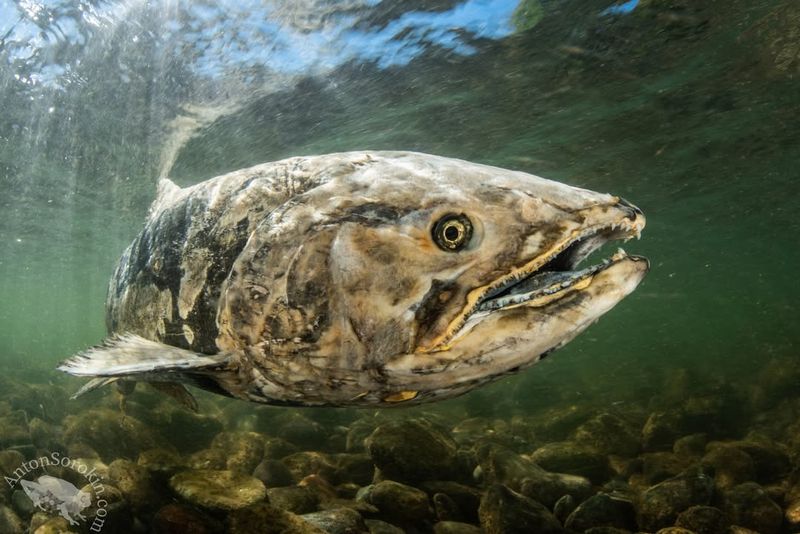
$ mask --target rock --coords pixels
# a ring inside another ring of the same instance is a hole
[[[381,520],[371,519],[366,519],[364,522],[366,525],[370,534],[405,534],[404,530],[391,524]]]
[[[167,419],[163,433],[177,450],[187,453],[195,452],[209,447],[213,437],[223,431],[223,423],[213,415],[193,412],[174,406],[166,415]]]
[[[335,467],[332,483],[339,484],[349,482],[353,482],[362,486],[370,483],[373,479],[375,468],[371,457],[367,454],[341,453],[332,456]]]
[[[751,481],[755,479],[755,468],[752,458],[745,452],[738,448],[725,446],[712,446],[709,451],[702,459],[702,463],[712,468],[714,475],[715,485],[720,489],[726,489],[747,481]]]
[[[85,523],[89,528],[89,532],[97,532],[98,529],[107,534],[129,534],[133,520],[131,513],[131,507],[120,489],[112,485],[99,482],[95,479],[94,484],[90,483],[80,489],[91,495],[91,505],[82,511],[86,519]]]
[[[654,531],[673,525],[679,513],[694,505],[708,505],[712,499],[714,488],[712,479],[702,472],[688,471],[685,473],[662,482],[646,490],[641,496],[637,512],[639,528],[648,531]]]
[[[299,516],[290,512],[282,510],[265,502],[262,502],[251,506],[234,510],[229,514],[229,523],[228,534],[327,534],[324,530],[306,521]]]
[[[752,529],[762,534],[778,534],[781,530],[783,519],[783,512],[777,504],[769,498],[761,486],[753,482],[747,482],[734,487],[725,492],[723,498],[723,510],[732,523],[741,526]]]
[[[681,408],[683,426],[690,432],[707,432],[710,436],[727,437],[737,432],[746,425],[749,417],[745,410],[746,404],[738,391],[727,388],[713,394],[689,397],[682,403]]]
[[[37,527],[33,532],[33,534],[77,534],[77,531],[71,528],[67,520],[62,517],[49,518],[45,523],[44,523]]]
[[[25,526],[19,516],[8,506],[0,504],[0,531],[4,534],[24,534],[26,530]]]
[[[266,489],[261,481],[251,476],[227,470],[192,470],[179,473],[170,478],[169,484],[174,492],[191,504],[205,508],[221,510],[238,510],[259,502],[266,497]]]
[[[57,434],[53,425],[44,421],[37,417],[33,417],[28,423],[28,429],[31,441],[36,448],[43,449],[50,449],[52,443],[56,435]]]
[[[787,453],[780,446],[766,441],[759,441],[743,440],[741,441],[727,442],[724,446],[737,448],[748,454],[752,458],[755,471],[756,481],[763,484],[766,484],[777,481],[784,477],[791,471],[792,467],[791,461]]]
[[[14,471],[21,467],[25,461],[25,457],[19,452],[15,450],[2,450],[0,453],[0,475],[4,476],[8,476],[12,478],[19,478],[14,475]]]
[[[559,534],[566,532],[558,521],[545,506],[500,484],[494,484],[488,488],[481,501],[479,509],[480,524],[486,534],[514,534],[518,533]]]
[[[216,449],[224,451],[226,456],[226,469],[232,471],[238,472],[246,474],[251,474],[264,457],[264,446],[263,439],[258,433],[252,432],[221,432],[214,437],[211,444],[211,449]]]
[[[215,520],[193,508],[178,504],[173,503],[162,507],[155,515],[153,519],[153,528],[154,534],[183,534],[187,533],[198,534],[210,534],[221,531],[221,525],[216,525]]]
[[[137,458],[141,452],[148,449],[167,446],[164,438],[155,432],[152,428],[131,416],[125,416],[117,411],[102,408],[84,411],[76,415],[67,416],[64,426],[63,439],[67,444],[78,443],[87,444],[101,454],[102,458],[106,463],[118,458]]]
[[[645,453],[640,456],[642,460],[642,473],[645,483],[649,485],[653,485],[672,477],[676,476],[685,470],[693,460],[670,452],[655,452],[653,453]]]
[[[494,446],[486,446],[479,451],[480,463],[485,479],[488,483],[500,483],[531,498],[551,508],[565,493],[571,495],[581,502],[591,494],[591,484],[589,480],[579,476],[553,473],[549,473],[531,461],[507,449]]]
[[[166,449],[157,448],[145,450],[138,455],[137,464],[153,474],[159,475],[170,476],[185,467],[185,465],[181,457],[176,453]]]
[[[433,531],[434,534],[482,534],[482,530],[477,526],[467,523],[451,521],[441,521],[434,524]]]
[[[26,419],[25,413],[21,411],[17,411],[5,416],[0,416],[0,427],[3,431],[0,435],[0,448],[9,448],[32,444],[32,439],[29,433],[28,425]]]
[[[264,459],[277,460],[298,452],[299,450],[295,445],[281,438],[269,438],[264,441]]]
[[[297,446],[302,450],[318,450],[325,447],[328,440],[328,436],[329,432],[320,424],[310,419],[297,410],[285,410],[276,414],[272,419],[270,425],[269,432],[280,436],[284,439]]]
[[[194,452],[187,458],[186,467],[193,469],[203,469],[224,470],[227,464],[227,454],[222,448],[211,448]]]
[[[583,534],[631,534],[631,532],[627,530],[614,527],[595,527],[585,530]]]
[[[706,445],[708,441],[707,435],[704,433],[695,433],[680,438],[675,441],[673,445],[673,452],[680,456],[687,457],[702,456],[705,452]]]
[[[636,456],[640,446],[638,435],[629,423],[616,415],[606,413],[602,413],[593,417],[582,424],[575,430],[573,439],[577,443],[593,449],[603,455]]]
[[[310,475],[302,479],[298,484],[298,486],[306,488],[316,496],[321,503],[329,503],[332,501],[338,501],[339,499],[336,488],[324,478],[318,475]]]
[[[297,514],[306,514],[316,511],[319,504],[319,498],[310,490],[306,487],[296,486],[283,487],[267,488],[267,495],[270,503],[279,508]]]
[[[572,495],[565,495],[557,501],[553,507],[553,514],[562,524],[566,521],[567,517],[576,509],[578,504]]]
[[[118,488],[134,509],[145,509],[157,507],[161,501],[163,496],[161,491],[154,484],[150,474],[146,469],[128,460],[118,459],[110,464],[108,470],[108,481]]]
[[[636,530],[636,521],[633,503],[628,500],[604,493],[598,493],[582,503],[569,515],[564,524],[566,528],[575,531],[582,532],[593,527],[607,526],[630,530]]]
[[[17,489],[13,491],[11,498],[11,505],[15,512],[23,518],[28,519],[35,513],[36,507],[24,491],[20,489]]]
[[[667,450],[671,448],[676,439],[686,434],[684,426],[684,422],[681,414],[674,412],[652,412],[643,426],[641,437],[642,448],[646,451]]]
[[[428,521],[434,517],[427,494],[422,490],[397,482],[386,480],[368,487],[365,492],[360,495],[361,499],[377,507],[380,513],[380,518],[394,524],[408,525]]]
[[[336,472],[336,468],[331,457],[324,453],[311,451],[304,451],[295,453],[285,457],[281,461],[287,468],[295,480],[300,480],[310,475],[318,475],[328,480],[333,480]]]
[[[412,483],[428,480],[442,480],[463,478],[459,472],[456,452],[457,448],[454,440],[442,430],[427,422],[411,419],[385,423],[376,428],[367,441],[367,447],[372,460],[386,478],[408,483]]]
[[[542,414],[535,422],[535,426],[539,435],[548,441],[559,441],[564,439],[592,416],[592,409],[582,405],[569,405],[562,407],[560,406],[546,410]]]
[[[793,530],[800,530],[800,500],[795,500],[787,505],[785,512],[785,517],[786,523],[789,528]]]
[[[265,486],[270,487],[290,486],[296,482],[292,474],[286,466],[281,462],[277,460],[264,459],[254,470],[253,475],[264,483]]]
[[[698,534],[727,534],[729,525],[722,511],[717,508],[706,506],[693,506],[680,513],[675,524],[677,526],[685,528]]]
[[[684,528],[678,527],[669,527],[658,530],[656,534],[697,534],[692,531]]]
[[[445,521],[461,521],[463,517],[458,506],[452,498],[443,493],[435,493],[431,499],[433,504],[435,519],[440,522]]]
[[[301,515],[300,517],[308,523],[330,534],[349,534],[363,532],[367,530],[362,518],[358,512],[348,508],[339,508]]]
[[[419,488],[424,490],[435,503],[434,497],[438,494],[446,495],[449,498],[456,504],[459,514],[463,521],[471,523],[478,523],[478,517],[477,512],[482,495],[480,491],[475,488],[451,481],[429,481],[419,485]]]
[[[366,452],[366,446],[365,441],[374,431],[378,422],[371,418],[369,419],[359,419],[353,422],[348,428],[346,439],[346,446],[345,450],[348,452]]]
[[[607,479],[610,473],[608,458],[602,454],[593,449],[570,442],[552,442],[536,450],[530,457],[534,462],[547,471],[576,475],[584,477],[596,484],[600,484]]]

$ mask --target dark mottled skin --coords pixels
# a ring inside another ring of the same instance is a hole
[[[616,197],[578,189],[525,174],[422,154],[376,152],[293,158],[231,173],[182,190],[165,180],[144,229],[123,255],[110,284],[106,321],[110,333],[128,333],[201,354],[226,356],[225,381],[205,386],[211,375],[190,382],[248,400],[278,404],[311,405],[382,405],[402,401],[423,402],[455,395],[535,362],[538,355],[569,339],[631,291],[636,284],[622,280],[624,268],[641,280],[641,268],[622,265],[606,272],[578,298],[563,299],[559,307],[522,307],[480,315],[473,312],[481,295],[515,277],[524,276],[587,229],[624,226],[624,236],[637,234],[644,222],[627,223]],[[465,249],[448,252],[435,244],[430,229],[447,213],[466,213],[475,229]]]

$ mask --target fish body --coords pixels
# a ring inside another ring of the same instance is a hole
[[[489,381],[530,366],[552,350],[565,344],[637,287],[649,268],[647,260],[620,252],[597,265],[579,268],[578,263],[606,241],[638,237],[644,225],[643,212],[620,198],[569,186],[528,174],[458,160],[410,152],[355,152],[286,159],[237,171],[183,189],[163,179],[144,228],[122,256],[110,283],[107,304],[108,341],[62,362],[60,369],[75,375],[96,377],[84,391],[122,378],[164,385],[189,384],[241,399],[272,404],[377,406],[426,402],[459,395]]]

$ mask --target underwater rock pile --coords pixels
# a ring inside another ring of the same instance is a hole
[[[0,533],[88,533],[98,517],[104,533],[208,534],[297,533],[485,533],[490,534],[535,533],[786,534],[800,531],[800,422],[800,374],[795,363],[766,367],[757,387],[730,385],[688,395],[678,402],[667,394],[646,407],[633,404],[557,406],[539,410],[518,410],[503,417],[470,415],[462,404],[411,411],[285,410],[203,399],[201,414],[191,413],[152,393],[136,392],[121,413],[114,395],[68,404],[66,388],[6,381],[0,407],[0,471],[6,478],[34,481],[43,473],[67,481],[91,496],[74,525],[57,510],[36,505],[18,481],[0,489]],[[20,466],[55,453],[70,460],[70,465],[52,465],[18,476]],[[74,413],[45,409],[44,398],[54,406],[69,406]]]

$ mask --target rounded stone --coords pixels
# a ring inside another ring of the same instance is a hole
[[[434,524],[433,531],[434,534],[481,534],[482,530],[477,526],[467,523],[451,521],[441,521]]]
[[[693,506],[680,513],[677,519],[676,526],[682,527],[692,531],[698,534],[727,534],[729,525],[722,511],[717,508],[709,506]]]
[[[286,466],[281,462],[277,460],[264,459],[254,470],[253,475],[264,483],[268,487],[273,487],[290,486],[296,482],[292,474]]]
[[[161,508],[155,515],[153,519],[153,526],[154,534],[183,534],[187,533],[198,534],[209,534],[222,530],[211,518],[190,507],[179,504],[172,503]]]
[[[560,523],[545,506],[500,484],[495,484],[488,488],[481,501],[479,509],[480,524],[486,534],[528,534],[534,532],[538,534],[561,534],[565,532]]]
[[[763,534],[778,534],[781,530],[784,515],[779,505],[772,501],[761,486],[753,482],[747,482],[734,487],[725,492],[723,510],[733,524],[752,529]]]
[[[636,526],[635,512],[633,502],[604,493],[598,493],[580,504],[567,518],[564,525],[567,529],[582,532],[593,527],[607,526],[631,530],[635,530]]]
[[[151,508],[159,506],[162,496],[160,489],[154,483],[148,470],[129,460],[119,459],[112,462],[108,468],[108,478],[122,493],[134,509]]]
[[[673,525],[679,513],[694,505],[709,505],[714,492],[713,481],[710,477],[701,472],[688,472],[678,476],[664,481],[646,490],[641,496],[637,512],[637,517],[639,528],[648,531],[655,531]]]
[[[380,518],[394,524],[417,524],[433,518],[433,511],[429,502],[428,495],[422,490],[394,481],[386,480],[368,487],[365,493],[361,494],[362,499],[378,508]]]
[[[376,428],[367,440],[367,448],[375,464],[387,479],[411,483],[427,480],[462,478],[457,476],[457,447],[453,438],[440,429],[425,422],[414,420],[388,422]]]
[[[138,455],[137,464],[152,473],[165,474],[173,474],[184,467],[184,463],[179,455],[167,449],[156,448],[146,450]]]
[[[600,484],[606,480],[610,473],[608,458],[602,454],[593,449],[570,442],[553,442],[540,447],[529,456],[534,462],[547,471],[577,475],[587,478],[595,484]]]
[[[370,534],[405,534],[404,530],[398,527],[384,521],[375,519],[366,519],[364,522]]]
[[[236,510],[249,506],[263,500],[266,496],[266,489],[261,481],[251,476],[227,470],[192,470],[179,473],[171,478],[169,484],[174,492],[190,503],[207,509]]]
[[[640,446],[638,435],[627,421],[615,415],[607,413],[601,413],[584,422],[575,430],[574,441],[580,444],[593,449],[604,455],[634,456],[638,451]]]
[[[211,444],[211,449],[222,450],[225,454],[226,469],[243,473],[250,474],[262,460],[264,456],[264,441],[260,434],[253,432],[221,432],[214,437]]]
[[[298,486],[288,486],[284,487],[267,488],[267,494],[269,502],[273,505],[281,509],[289,511],[296,514],[304,514],[316,511],[320,501],[318,497],[310,490],[306,487]]]
[[[165,439],[143,422],[131,416],[121,417],[118,411],[107,409],[94,409],[68,416],[65,422],[63,436],[64,442],[68,444],[79,443],[87,444],[100,453],[104,461],[110,461],[116,458],[136,458],[140,452],[152,448],[165,446]]]
[[[280,509],[265,502],[261,502],[250,506],[232,511],[229,516],[227,534],[328,534],[324,530],[306,521],[302,517],[287,511]]]
[[[0,504],[0,531],[4,534],[22,534],[26,532],[26,529],[20,517],[8,506]]]
[[[361,516],[357,511],[347,508],[338,508],[301,515],[300,517],[309,524],[318,528],[330,534],[347,534],[360,532],[364,532],[367,528]]]

